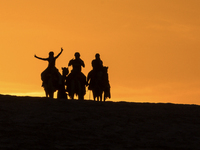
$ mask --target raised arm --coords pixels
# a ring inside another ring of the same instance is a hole
[[[55,58],[57,59],[63,51],[63,48],[61,46],[61,51]]]
[[[42,60],[49,60],[46,58],[42,58],[35,55],[33,56],[36,58]]]

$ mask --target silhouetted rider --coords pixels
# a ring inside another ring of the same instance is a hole
[[[80,73],[81,71],[81,67],[85,67],[84,61],[80,58],[80,53],[78,52],[76,52],[74,56],[75,56],[75,59],[71,59],[68,64],[68,66],[72,66],[73,67],[72,72],[73,73]]]
[[[63,48],[61,48],[61,52],[55,57],[54,56],[54,52],[50,51],[52,52],[49,52],[49,57],[47,58],[42,58],[35,55],[34,56],[34,57],[39,59],[41,60],[48,61],[48,66],[41,74],[41,78],[43,82],[43,84],[47,82],[49,74],[53,75],[53,76],[59,80],[59,76],[60,74],[58,70],[55,66],[56,59],[58,58],[63,51]]]
[[[100,58],[100,54],[98,53],[95,54],[95,58],[94,61],[93,59],[91,63],[93,68],[88,74],[86,81],[87,86],[89,83],[89,89],[91,90],[95,85],[94,86],[95,79],[97,79],[99,75],[103,74],[103,63],[101,59]],[[90,84],[89,82],[90,80]]]
[[[74,54],[75,58],[76,59],[71,59],[68,64],[68,66],[72,66],[72,68],[71,72],[68,76],[68,78],[66,82],[67,82],[67,90],[69,93],[70,89],[70,83],[72,80],[76,81],[80,81],[80,83],[84,94],[86,92],[85,89],[86,81],[86,77],[81,71],[83,66],[84,68],[85,66],[84,61],[80,58],[80,54],[81,53],[77,52]]]
[[[92,60],[92,66],[94,71],[98,71],[102,70],[103,66],[103,63],[101,59],[100,60],[100,55],[98,52],[95,56],[95,58],[96,59]]]
[[[89,72],[86,80],[87,85],[89,85],[88,89],[91,90],[98,89],[102,89],[104,92],[104,97],[107,98],[109,97],[110,99],[110,85],[108,77],[108,67],[103,66],[103,63],[101,59],[100,60],[100,55],[101,54],[97,53],[94,60],[92,60],[92,65],[93,69]]]

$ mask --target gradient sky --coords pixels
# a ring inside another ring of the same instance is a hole
[[[2,0],[0,3],[0,42],[1,57],[0,94],[10,94],[36,96],[44,96],[44,92],[41,86],[40,74],[47,66],[47,62],[34,58],[35,54],[41,57],[48,57],[49,51],[54,51],[55,55],[59,53],[62,46],[64,50],[56,63],[57,68],[61,71],[61,67],[67,66],[70,59],[74,58],[74,53],[78,51],[87,66],[82,70],[85,75],[92,69],[91,62],[96,53],[100,53],[104,65],[109,67],[109,76],[111,87],[112,96],[111,101],[155,102],[193,104],[200,104],[200,23],[200,0],[72,0]],[[88,91],[85,99],[91,98]]]

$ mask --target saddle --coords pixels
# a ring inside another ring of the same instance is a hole
[[[43,81],[42,86],[44,86],[44,84],[48,84],[48,81],[51,79],[53,83],[53,87],[54,86],[57,88],[59,84],[61,74],[60,76],[60,74],[57,68],[48,68],[42,72],[41,75],[41,80]]]

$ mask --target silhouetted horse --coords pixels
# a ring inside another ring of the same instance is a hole
[[[66,88],[65,88],[67,76],[69,73],[69,72],[68,68],[64,67],[62,69],[61,84],[59,84],[59,86],[57,96],[58,99],[68,99],[66,92]]]
[[[47,97],[53,98],[54,94],[54,92],[58,89],[60,81],[61,76],[58,70],[55,66],[56,59],[58,58],[63,51],[63,49],[62,47],[60,53],[56,56],[54,58],[54,52],[49,52],[49,57],[45,58],[37,57],[39,56],[34,55],[35,58],[45,61],[48,61],[48,66],[41,74],[41,78],[43,82],[42,87],[43,85],[46,94],[46,98]]]
[[[106,98],[110,98],[110,85],[108,79],[108,72],[107,74],[108,67],[103,67],[103,69],[98,71],[91,70],[88,74],[87,78],[87,82],[89,81],[88,85],[89,85],[88,89],[91,90],[92,90],[94,102],[97,98],[97,101],[102,101],[102,96],[104,92],[104,100],[105,102]]]
[[[72,74],[69,74],[66,81],[67,87],[67,91],[71,99],[74,99],[74,95],[77,95],[79,100],[84,100],[84,96],[86,93],[85,87],[86,83],[86,78],[84,74],[80,72],[81,73],[74,74],[76,73]]]
[[[47,73],[49,74],[46,74],[45,78],[45,82],[43,82],[43,85],[46,96],[47,97],[53,98],[54,96],[54,91],[55,93],[57,89],[58,89],[61,75],[59,73],[59,76],[52,73]]]
[[[104,71],[103,75],[104,73],[103,78],[103,86],[104,98],[104,102],[107,98],[111,98],[110,87],[110,85],[108,77],[108,67],[103,67],[103,73]]]

